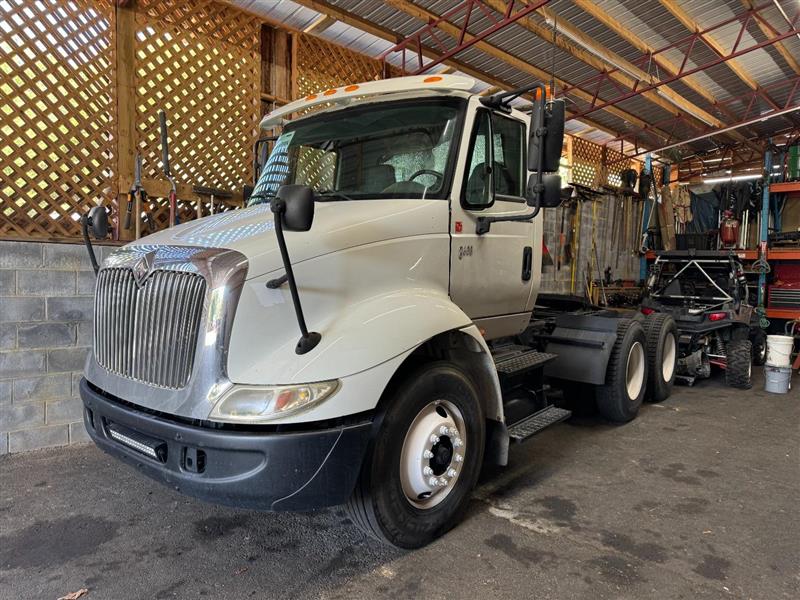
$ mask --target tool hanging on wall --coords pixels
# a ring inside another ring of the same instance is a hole
[[[226,200],[232,198],[233,195],[230,191],[213,188],[198,186],[193,186],[192,191],[198,196],[197,215],[198,219],[204,217],[202,208],[204,197],[208,197],[209,215],[215,215],[217,200]],[[226,203],[222,202],[223,211],[225,207],[227,207]]]
[[[142,235],[141,226],[141,220],[142,212],[147,200],[147,195],[142,185],[141,173],[142,171],[142,155],[137,153],[135,160],[135,165],[134,180],[131,188],[128,194],[128,200],[124,227],[129,230],[133,224],[135,229],[135,239],[139,239]],[[136,213],[136,222],[132,223],[132,215]],[[152,227],[148,218],[148,224],[152,234]]]
[[[180,223],[177,204],[177,192],[176,183],[170,168],[167,124],[165,111],[163,109],[158,112],[160,127],[161,142],[162,154],[162,167],[165,175],[170,183],[171,187],[169,194],[169,227],[172,227]]]

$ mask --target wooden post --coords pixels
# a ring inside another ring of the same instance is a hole
[[[123,4],[116,2],[116,84],[117,106],[117,171],[118,195],[117,236],[120,240],[134,240],[134,231],[140,232],[140,212],[133,215],[134,229],[124,230],[124,212],[127,208],[127,188],[121,183],[132,180],[135,164],[135,116],[136,112],[135,99],[136,92],[135,81],[135,0]]]

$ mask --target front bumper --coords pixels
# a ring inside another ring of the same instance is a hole
[[[355,424],[296,432],[249,432],[211,428],[185,424],[138,410],[116,401],[91,387],[83,378],[79,387],[84,406],[84,421],[89,435],[101,449],[141,470],[144,474],[183,493],[205,501],[233,506],[267,510],[304,510],[345,503],[352,492],[369,442],[372,423],[368,420]]]

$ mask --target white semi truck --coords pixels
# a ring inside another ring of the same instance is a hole
[[[376,538],[407,549],[422,546],[451,528],[463,512],[484,461],[505,465],[511,442],[522,441],[571,414],[547,399],[548,384],[583,383],[582,397],[568,400],[595,402],[604,417],[621,423],[634,418],[646,394],[658,401],[669,395],[674,375],[675,326],[667,315],[629,320],[607,311],[536,305],[541,273],[542,211],[561,202],[561,182],[557,174],[564,128],[563,102],[545,102],[544,85],[484,97],[472,94],[473,79],[436,74],[349,85],[297,100],[267,115],[260,125],[281,130],[244,209],[211,216],[150,235],[116,250],[99,267],[95,300],[94,344],[81,385],[86,428],[98,446],[166,485],[210,502],[268,510],[300,510],[346,503],[354,523]],[[83,223],[89,249],[88,229],[104,236],[106,212],[97,207]],[[510,102],[524,92],[538,93],[531,116],[513,108]]]

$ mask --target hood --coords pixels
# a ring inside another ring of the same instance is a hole
[[[447,200],[380,200],[316,202],[314,221],[309,232],[284,232],[292,264],[353,247],[392,239],[448,232],[449,210]],[[186,223],[145,237],[127,246],[156,246],[160,245],[187,246],[229,249],[242,253],[248,260],[248,278],[255,277],[283,268],[275,232],[273,215],[268,204],[261,204],[249,208],[222,213]]]

